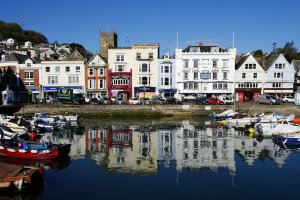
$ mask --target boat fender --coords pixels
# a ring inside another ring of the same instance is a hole
[[[37,153],[37,150],[31,150],[31,153]]]
[[[6,149],[2,146],[0,146],[0,148],[1,150]]]
[[[50,150],[42,150],[41,152],[42,154],[46,154],[50,153]]]
[[[19,152],[21,153],[25,153],[28,152],[24,149],[19,149]]]
[[[7,151],[12,152],[16,152],[16,150],[14,149],[8,148]]]

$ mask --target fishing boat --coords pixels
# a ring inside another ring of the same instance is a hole
[[[71,149],[71,144],[49,144],[44,143],[44,144],[26,142],[22,142],[18,141],[12,142],[12,140],[2,140],[0,144],[0,155],[19,158],[26,159],[42,160],[47,159],[52,159],[62,157],[68,155]]]
[[[216,120],[220,121],[235,117],[236,116],[238,115],[238,112],[236,112],[233,110],[227,110],[223,112],[218,114],[213,113],[212,117],[216,118]]]
[[[230,126],[239,127],[243,127],[250,124],[255,123],[257,122],[259,118],[256,116],[252,116],[254,117],[248,117],[238,118],[234,118],[226,119],[226,124]]]

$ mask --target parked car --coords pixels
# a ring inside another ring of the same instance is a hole
[[[159,96],[154,96],[153,98],[152,96],[151,103],[152,104],[165,104],[166,102],[166,101],[163,97]]]
[[[182,104],[182,100],[174,97],[170,97],[172,98],[167,98],[166,100],[166,104]]]
[[[201,97],[197,97],[194,101],[195,104],[206,104],[204,105],[209,104],[208,98],[204,96],[199,96]]]
[[[221,105],[225,103],[223,101],[216,98],[209,98],[208,100],[209,104],[216,105]]]
[[[140,100],[136,97],[131,97],[129,100],[129,104],[135,104],[133,105],[140,104]]]
[[[151,104],[151,100],[147,97],[145,98],[140,98],[140,103],[143,104],[147,105]]]
[[[292,96],[284,96],[284,98],[282,100],[283,102],[288,103],[289,102],[294,103],[295,102],[295,98]]]
[[[283,101],[281,99],[277,98],[273,95],[265,94],[261,94],[263,95],[258,95],[256,101],[257,104],[271,104],[269,105],[278,104],[282,104]]]
[[[89,100],[89,104],[99,104],[99,100],[96,98],[90,98]]]
[[[119,105],[123,104],[127,104],[127,103],[123,98],[119,97],[115,99],[114,102],[115,104],[119,104]]]
[[[101,99],[100,97],[99,103],[105,105],[107,105],[111,103],[110,99],[107,97],[102,97]]]

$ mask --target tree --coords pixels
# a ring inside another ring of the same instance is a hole
[[[253,55],[255,57],[262,57],[264,54],[262,50],[260,49],[255,51],[254,50]]]

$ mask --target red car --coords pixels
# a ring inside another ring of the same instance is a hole
[[[221,100],[219,100],[215,98],[211,98],[209,99],[208,100],[209,104],[216,105],[222,105],[225,103]]]

